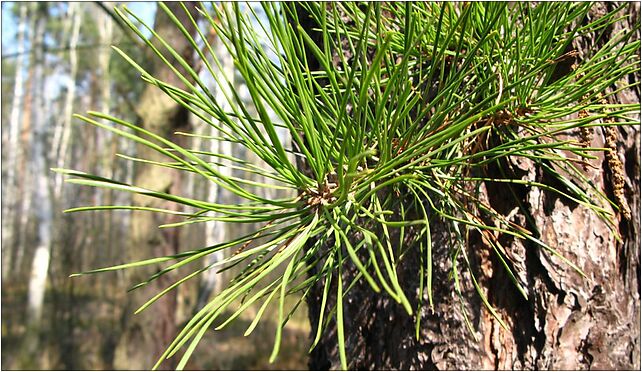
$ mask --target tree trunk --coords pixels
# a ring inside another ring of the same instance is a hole
[[[78,369],[80,360],[76,352],[81,344],[77,337],[72,337],[76,320],[81,312],[75,288],[77,281],[69,279],[68,274],[79,271],[78,248],[74,243],[74,235],[77,230],[74,216],[60,213],[71,200],[71,189],[63,187],[63,175],[50,173],[48,179],[52,181],[53,227],[53,247],[51,251],[49,285],[57,290],[51,292],[47,308],[50,325],[47,339],[50,349],[51,360],[49,360],[48,368],[59,366],[69,370]],[[54,128],[53,138],[50,147],[50,166],[61,168],[68,166],[73,161],[72,130],[72,116],[75,109],[78,68],[78,54],[77,47],[79,42],[82,11],[80,3],[68,3],[63,23],[62,42],[66,43],[68,48],[68,63],[64,72],[68,76],[65,84],[64,99],[60,99],[60,105],[52,110],[55,114],[62,113]],[[50,334],[65,335],[64,337],[52,338]]]
[[[63,112],[62,125],[56,128],[53,141],[53,150],[56,154],[56,166],[60,168],[64,167],[69,154],[68,149],[71,133],[72,118],[76,87],[76,78],[78,66],[78,54],[76,49],[78,44],[80,33],[81,15],[80,4],[72,2],[68,4],[66,31],[70,33],[69,40],[69,79],[66,85],[66,94]],[[58,173],[55,177],[55,188],[54,188],[56,199],[60,200],[62,193],[63,175]]]
[[[174,281],[175,277],[170,274],[130,293],[124,315],[124,329],[115,353],[114,368],[119,369],[150,369],[176,334],[175,314],[176,304],[176,292],[171,292],[161,298],[149,309],[137,315],[132,315],[134,310]],[[158,229],[159,225],[176,221],[174,216],[169,217],[145,212],[133,212],[131,222],[131,244],[122,261],[130,262],[156,256],[164,256],[176,253],[179,248],[178,230],[174,229]],[[159,89],[150,85],[144,91],[138,106],[139,124],[144,128],[180,144],[182,139],[174,134],[175,131],[186,131],[188,123],[188,111],[179,105]],[[178,172],[155,166],[141,165],[136,171],[135,184],[141,187],[180,194],[181,184]],[[191,46],[164,11],[157,9],[154,29],[188,61],[193,61],[193,51]],[[155,61],[150,73],[161,80],[182,88],[183,84],[159,58],[149,56]],[[159,267],[133,270],[127,273],[126,281],[132,285],[142,282],[158,271]],[[133,197],[133,204],[159,208],[177,209],[175,205],[138,195]],[[166,4],[192,35],[195,30],[179,3]],[[164,157],[144,146],[139,146],[136,151],[139,157],[155,161],[167,161]],[[185,4],[194,18],[198,17],[194,3]],[[173,368],[168,362],[160,367]],[[160,48],[160,43],[153,39],[156,45]]]
[[[53,213],[51,201],[49,174],[49,170],[46,165],[48,156],[47,146],[48,132],[48,127],[44,113],[45,101],[45,71],[44,39],[45,27],[48,12],[46,3],[40,3],[36,14],[37,20],[34,32],[34,58],[35,70],[34,74],[37,84],[37,89],[34,95],[34,111],[33,118],[34,136],[32,144],[32,160],[35,183],[34,197],[38,202],[38,207],[35,212],[37,223],[37,244],[33,258],[29,280],[28,289],[27,318],[27,329],[25,337],[25,351],[33,356],[38,347],[38,333],[41,325],[43,306],[51,253]]]
[[[3,186],[3,193],[4,199],[2,205],[3,224],[2,225],[2,280],[4,281],[12,271],[11,266],[15,263],[12,259],[14,250],[12,247],[17,245],[14,232],[15,232],[16,208],[19,204],[18,201],[16,176],[17,166],[17,155],[19,148],[20,115],[22,107],[24,91],[24,63],[25,37],[27,22],[27,4],[21,4],[18,24],[17,47],[17,54],[13,95],[9,123],[9,132],[7,168],[6,182]]]
[[[623,240],[618,241],[603,222],[588,209],[536,188],[485,184],[482,191],[491,207],[505,215],[513,214],[512,221],[522,226],[533,220],[543,242],[549,242],[587,274],[588,278],[583,278],[571,268],[533,244],[506,238],[502,243],[528,293],[528,301],[524,300],[511,282],[490,248],[475,238],[465,249],[472,260],[473,272],[488,299],[508,327],[505,331],[483,305],[473,286],[470,276],[464,273],[460,278],[462,298],[457,295],[450,275],[452,263],[448,248],[450,241],[446,228],[437,224],[431,226],[433,245],[433,291],[434,309],[422,306],[419,338],[415,337],[415,318],[404,311],[403,307],[384,295],[375,294],[363,280],[345,295],[343,302],[348,368],[361,370],[406,369],[640,369],[640,284],[639,280],[640,140],[639,127],[619,127],[616,153],[624,166],[626,187],[625,198],[631,210],[631,219],[619,213],[619,231]],[[335,324],[331,321],[318,346],[312,351],[309,367],[313,369],[340,369]],[[397,269],[401,286],[415,308],[418,302],[418,250],[411,248]],[[614,199],[612,164],[608,155],[591,163],[598,168],[586,172],[598,189],[604,190]],[[525,160],[511,165],[525,179],[549,184],[553,181]],[[319,284],[307,299],[313,338],[316,332],[323,287]],[[620,103],[639,102],[639,92],[628,89],[616,95]],[[599,47],[605,40],[580,40],[574,45],[577,50]],[[608,146],[608,134],[595,131],[592,145],[596,147]],[[528,213],[524,216],[511,198],[504,198],[511,190],[519,196]],[[594,7],[593,17],[614,8],[610,3]],[[358,272],[354,267],[344,272],[343,283],[349,283]],[[466,326],[463,311],[467,313],[475,332],[474,336]],[[630,3],[630,14],[639,14],[639,3]],[[326,312],[336,303],[336,298],[329,297]],[[635,18],[630,25],[618,25],[611,32],[636,24]],[[459,258],[457,266],[465,267]]]
[[[231,110],[224,93],[231,94],[224,81],[234,82],[234,65],[231,57],[221,40],[217,37],[214,42],[215,50],[220,61],[222,69],[216,71],[218,78],[223,84],[216,86],[215,98],[222,109],[226,111]],[[217,273],[217,269],[213,268],[203,273],[201,280],[196,310],[200,310],[208,302],[212,292],[217,293],[222,287],[221,277],[223,273]],[[226,236],[229,229],[229,224],[219,221],[205,222],[205,247],[228,241],[233,237]],[[212,182],[208,182],[206,186],[208,191],[207,201],[214,203],[225,204],[234,203],[230,198],[236,197],[229,191]],[[206,150],[215,153],[232,157],[232,144],[228,141],[209,139],[210,148]],[[231,177],[232,169],[227,165],[231,164],[225,158],[211,159],[222,163],[216,170],[227,177]],[[222,250],[208,255],[205,265],[208,266],[224,258]],[[217,129],[212,126],[210,136],[220,137],[224,135]]]
[[[33,120],[33,102],[36,89],[35,69],[36,65],[34,58],[35,49],[32,48],[27,78],[21,129],[20,144],[17,150],[17,162],[19,166],[18,183],[18,188],[24,197],[20,199],[20,207],[19,220],[17,228],[18,232],[18,242],[14,246],[15,251],[12,255],[15,262],[12,269],[12,275],[21,277],[24,272],[23,261],[28,244],[28,232],[32,218],[31,213],[32,195],[33,185],[31,172],[28,166],[28,158],[29,150],[34,137],[32,132]],[[38,16],[35,16],[38,6],[36,3],[32,3],[29,10],[30,18],[29,26],[30,34],[30,45],[35,45],[35,36],[33,30],[35,30]]]
[[[113,32],[113,21],[107,13],[95,7],[95,11],[97,11],[98,39],[101,48],[98,57],[100,73],[100,111],[105,113],[110,112],[111,100],[110,61],[112,49],[105,47],[112,42]],[[107,178],[113,178],[114,170],[113,154],[116,152],[118,137],[107,131],[102,131],[105,137],[102,142],[104,149],[95,149],[98,153],[102,154],[102,168]],[[103,232],[106,247],[104,256],[107,261],[112,258],[111,252],[114,246],[113,227],[113,211],[105,211],[103,218],[104,218],[106,227]],[[105,190],[105,205],[112,205],[114,190]],[[111,6],[111,4],[106,3],[105,6]]]

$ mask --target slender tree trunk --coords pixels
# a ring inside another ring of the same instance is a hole
[[[216,86],[215,98],[223,110],[230,110],[225,93],[230,94],[229,89],[225,84],[225,80],[234,82],[234,67],[232,58],[219,38],[215,39],[215,52],[220,60],[222,69],[217,71],[218,77],[223,84]],[[205,272],[202,277],[196,309],[201,309],[207,302],[212,292],[218,292],[221,288],[221,273],[217,274],[217,269],[212,269]],[[227,236],[228,224],[218,221],[213,221],[205,224],[205,245],[208,246],[222,243],[231,237]],[[224,204],[231,203],[232,193],[220,187],[212,181],[206,185],[208,191],[207,200],[211,202]],[[208,151],[226,156],[232,156],[232,144],[228,141],[212,139]],[[222,158],[212,160],[222,163],[216,169],[227,177],[231,176],[232,170],[228,161]],[[207,266],[223,259],[223,251],[218,251],[208,256],[205,265]],[[212,126],[211,135],[215,137],[224,135]]]
[[[97,70],[93,80],[95,102],[99,112],[114,114],[111,109],[112,94],[111,96],[110,63],[112,50],[107,46],[111,43],[113,36],[113,19],[101,7],[95,6],[90,9],[90,13],[96,24],[98,33],[97,37],[98,43],[101,47],[97,52]],[[96,155],[94,166],[105,178],[113,179],[115,174],[113,155],[117,152],[118,138],[108,131],[99,130],[95,132],[94,151]],[[97,262],[112,262],[115,258],[113,252],[114,248],[120,246],[118,239],[112,236],[114,230],[113,211],[104,211],[97,219],[104,228],[98,229],[95,237],[104,248],[95,257]],[[97,204],[113,205],[113,190],[101,190],[97,195]],[[99,290],[103,291],[110,286],[101,285]],[[111,8],[115,4],[103,3],[107,8]],[[104,124],[111,126],[114,125],[107,120],[103,120]],[[101,292],[106,296],[107,292]]]
[[[19,145],[19,132],[21,128],[20,122],[24,91],[25,39],[27,20],[27,4],[21,4],[18,24],[16,69],[15,73],[14,88],[10,115],[7,168],[6,182],[3,186],[3,199],[2,208],[3,222],[2,229],[3,233],[2,250],[2,280],[4,281],[12,271],[11,267],[15,263],[13,259],[14,248],[17,244],[15,237],[16,208],[19,204],[19,198],[16,192],[17,188],[16,176]]]
[[[52,291],[48,305],[48,318],[51,323],[48,334],[65,335],[53,341],[48,337],[52,358],[48,368],[78,369],[80,360],[77,350],[80,344],[78,337],[72,337],[79,311],[77,297],[75,289],[76,281],[68,279],[68,275],[79,270],[78,248],[73,240],[78,228],[75,224],[76,216],[62,214],[61,210],[69,203],[69,188],[64,188],[62,175],[48,172],[47,177],[51,184],[53,227],[53,241],[52,245],[49,281],[51,287],[57,290]],[[73,160],[72,125],[72,115],[76,107],[76,92],[78,69],[78,54],[77,47],[79,42],[82,11],[80,3],[67,3],[61,43],[66,43],[68,48],[68,69],[64,71],[67,75],[64,94],[58,106],[52,109],[53,117],[61,115],[54,126],[50,149],[51,155],[46,167],[68,167]],[[49,101],[54,101],[51,96]]]
[[[32,132],[33,120],[33,112],[34,94],[36,90],[36,84],[35,73],[37,64],[34,57],[35,49],[32,48],[27,79],[25,92],[23,114],[21,122],[22,126],[20,140],[20,145],[17,149],[17,162],[19,166],[19,175],[18,173],[19,184],[18,188],[23,196],[20,200],[20,207],[19,220],[17,228],[18,232],[18,243],[14,245],[15,252],[13,255],[15,263],[12,268],[12,275],[21,277],[24,272],[23,261],[28,244],[30,222],[32,219],[32,213],[31,209],[33,189],[32,175],[30,167],[28,167],[28,159],[29,150],[34,137]],[[34,31],[36,29],[38,4],[32,2],[29,9],[30,19],[29,25],[30,35],[30,45],[36,45],[36,39]]]
[[[110,59],[112,50],[109,48],[101,48],[98,56],[100,75],[101,75],[100,86],[101,103],[100,112],[107,113],[111,112],[110,108],[111,102]],[[104,131],[105,137],[104,142],[106,146],[103,152],[102,161],[102,168],[107,178],[113,178],[114,171],[112,158],[117,144],[117,138],[110,132]],[[103,11],[98,12],[99,45],[104,46],[111,44],[113,34],[113,20]],[[111,251],[111,237],[113,214],[111,211],[106,211],[105,215],[107,231],[106,232],[106,241]],[[111,205],[113,197],[113,190],[106,190],[106,196],[105,205]]]
[[[27,317],[26,352],[33,355],[38,347],[38,332],[41,326],[44,297],[50,260],[52,237],[52,225],[53,221],[48,167],[46,167],[48,154],[46,142],[48,137],[48,127],[45,120],[44,109],[45,77],[44,72],[45,66],[44,41],[45,26],[48,12],[46,3],[39,3],[34,37],[35,45],[34,57],[35,71],[34,76],[37,82],[37,91],[34,97],[34,138],[32,144],[32,159],[35,181],[34,197],[38,202],[38,207],[35,212],[37,223],[37,243],[32,263],[28,289]]]
[[[81,16],[80,3],[69,2],[68,7],[67,18],[69,21],[68,27],[69,37],[69,79],[66,85],[66,93],[63,111],[62,125],[56,129],[53,140],[53,149],[56,154],[56,166],[61,168],[65,166],[66,161],[68,158],[68,148],[71,135],[72,125],[73,104],[76,97],[76,79],[78,67],[78,54],[76,49],[78,45],[80,33]],[[62,194],[63,175],[58,173],[55,177],[55,193],[56,199],[60,199]]]
[[[98,7],[94,7],[97,22],[99,43],[102,47],[98,55],[100,78],[100,112],[107,113],[112,113],[112,91],[110,65],[112,49],[105,46],[111,45],[114,35],[114,23],[112,18],[104,11]],[[103,236],[102,243],[105,248],[102,257],[103,262],[115,262],[122,254],[122,248],[126,238],[122,233],[118,234],[119,230],[124,231],[128,228],[119,228],[118,224],[124,224],[121,226],[128,226],[128,213],[124,218],[116,219],[114,211],[106,211],[102,215],[105,227],[102,232]],[[103,362],[107,368],[115,368],[113,355],[120,329],[119,319],[124,313],[115,311],[109,321],[112,331],[102,337]],[[108,178],[119,179],[115,177],[116,171],[116,163],[113,159],[113,155],[118,151],[118,145],[121,138],[107,131],[100,131],[104,137],[105,148],[102,152],[102,172]],[[125,294],[117,290],[125,284],[122,273],[118,272],[113,277],[117,280],[116,285],[112,284],[100,283],[97,289],[105,298],[114,298],[115,308],[123,303]],[[119,204],[114,202],[114,190],[105,190],[105,205]],[[103,3],[111,9],[116,3]]]
[[[419,338],[415,336],[415,318],[407,314],[402,307],[384,295],[376,295],[363,280],[343,298],[348,368],[366,370],[395,369],[640,369],[640,238],[639,233],[640,219],[640,136],[638,127],[621,127],[618,133],[594,132],[592,146],[609,147],[614,151],[591,163],[598,169],[587,171],[587,175],[595,185],[613,198],[613,176],[623,170],[627,188],[625,196],[631,211],[630,219],[623,213],[618,215],[622,241],[618,241],[603,222],[586,208],[563,199],[555,194],[535,188],[485,184],[482,191],[487,203],[504,215],[512,215],[512,221],[522,227],[532,220],[542,240],[553,243],[560,253],[578,265],[589,277],[583,278],[564,263],[532,244],[505,238],[502,243],[528,293],[529,301],[523,300],[490,249],[477,237],[464,249],[473,260],[473,271],[486,296],[509,328],[505,331],[485,308],[475,291],[470,276],[461,271],[462,299],[457,296],[450,273],[452,264],[447,248],[451,243],[445,226],[431,225],[433,245],[433,289],[434,309],[422,306]],[[310,369],[340,369],[335,325],[331,322],[321,341],[311,354]],[[418,250],[410,249],[397,269],[401,283],[413,306],[417,307],[419,294],[427,302],[426,293],[417,294]],[[524,161],[511,164],[520,177],[548,184],[553,182],[530,162]],[[322,286],[317,286],[308,300],[313,337],[316,330],[322,295]],[[639,91],[628,89],[616,96],[620,103],[639,102]],[[580,40],[573,46],[580,51],[600,45],[605,40]],[[615,7],[610,4],[597,4],[591,16],[604,14]],[[512,192],[520,197],[527,214],[522,213],[512,198],[504,198]],[[344,273],[343,282],[348,284],[358,271],[352,267]],[[609,160],[614,154],[623,162],[623,168],[616,169]],[[462,310],[467,312],[476,335],[468,331]],[[612,34],[637,22],[633,19],[630,25],[620,24],[610,30]],[[630,14],[639,14],[639,3],[630,3]],[[326,311],[336,303],[336,298],[329,298]],[[617,141],[611,140],[613,134],[617,134]],[[459,258],[458,267],[465,267]]]
[[[110,48],[101,48],[98,56],[99,66],[101,77],[100,89],[101,93],[101,106],[100,111],[105,113],[110,112],[111,98],[111,87],[110,70],[109,66],[112,52]],[[99,45],[104,46],[108,45],[112,42],[113,32],[113,20],[105,12],[100,11],[98,15],[98,26],[99,36],[98,34]],[[110,162],[105,161],[104,167],[106,171],[111,172],[106,176],[112,178],[112,170]],[[111,143],[114,136],[110,134],[109,135],[107,142]],[[106,6],[111,6],[108,2]],[[106,156],[104,158],[112,158]]]
[[[131,293],[128,297],[129,303],[126,308],[124,330],[116,350],[114,366],[117,369],[150,369],[176,334],[175,316],[176,312],[176,292],[171,292],[159,299],[151,308],[135,316],[131,314],[136,308],[173,282],[173,275],[167,275]],[[168,217],[146,212],[133,212],[131,223],[131,245],[123,259],[128,262],[155,256],[163,256],[176,253],[179,248],[179,238],[177,229],[158,229],[159,225],[176,221],[174,217]],[[146,129],[180,144],[183,139],[173,134],[176,131],[185,131],[188,123],[188,111],[179,105],[157,88],[150,85],[145,90],[138,105],[139,124]],[[180,194],[181,182],[177,172],[160,167],[144,165],[136,170],[135,181],[136,185],[146,188]],[[193,51],[191,46],[165,13],[159,8],[156,14],[154,29],[188,61],[193,60]],[[154,59],[154,65],[151,73],[160,79],[182,88],[182,83],[166,65],[156,57],[149,57]],[[133,285],[143,281],[160,269],[158,267],[127,272],[127,281]],[[170,9],[191,33],[196,32],[179,3],[166,3]],[[175,205],[152,200],[143,196],[134,196],[133,204],[161,208],[177,209]],[[146,147],[138,146],[137,156],[150,160],[165,161],[164,157]],[[194,18],[198,17],[194,3],[185,4]],[[170,363],[165,363],[162,367],[171,368]]]

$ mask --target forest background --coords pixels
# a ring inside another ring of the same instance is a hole
[[[62,185],[62,176],[51,173],[50,168],[70,166],[128,182],[134,178],[136,168],[126,157],[136,157],[136,148],[133,143],[72,118],[72,114],[95,109],[135,123],[140,110],[137,105],[146,84],[109,46],[117,45],[137,60],[142,60],[144,50],[140,41],[117,22],[111,10],[120,3],[2,2],[2,9],[2,299],[2,369],[54,369],[77,370],[119,369],[127,365],[145,365],[144,361],[131,360],[133,352],[119,349],[144,347],[135,343],[120,345],[138,304],[130,304],[133,295],[126,290],[132,286],[123,273],[111,273],[69,279],[71,273],[121,263],[130,247],[131,213],[126,211],[63,213],[66,209],[81,206],[106,204],[131,205],[131,194]],[[245,313],[244,317],[223,331],[209,333],[188,367],[192,369],[306,369],[309,326],[303,305],[285,329],[283,353],[274,364],[267,363],[274,330],[276,313],[267,313],[251,337],[241,336],[257,309]],[[208,296],[225,279],[212,272],[179,288],[169,316],[177,328],[185,323]],[[181,249],[195,248],[247,233],[254,226],[208,223],[175,229]],[[186,193],[209,199],[229,202],[230,193],[192,177],[181,183]],[[228,144],[187,137],[193,147],[216,150],[257,163],[250,155]],[[149,25],[154,25],[156,2],[126,4]],[[217,48],[224,66],[220,73],[237,76],[224,48]],[[213,135],[197,118],[189,117],[193,133]],[[234,83],[251,110],[251,103],[241,78]],[[155,337],[153,329],[143,328],[139,341]],[[53,234],[44,233],[38,229],[44,222],[51,224]]]

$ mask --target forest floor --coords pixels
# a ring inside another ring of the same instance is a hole
[[[1,364],[2,370],[17,369],[27,369],[104,370],[113,369],[112,361],[118,333],[117,328],[120,321],[115,315],[120,313],[117,299],[106,299],[104,295],[88,292],[74,296],[74,303],[62,303],[63,296],[51,290],[46,291],[44,321],[39,333],[42,345],[37,356],[27,355],[21,350],[26,329],[26,284],[2,284],[2,343]],[[268,360],[272,350],[276,326],[275,315],[268,310],[253,333],[244,338],[244,332],[253,319],[256,309],[250,309],[221,331],[207,332],[185,369],[192,370],[306,370],[307,366],[310,327],[307,318],[307,308],[302,304],[284,329],[279,357],[271,365]]]

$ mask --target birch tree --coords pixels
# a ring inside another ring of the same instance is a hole
[[[211,140],[209,140],[209,151],[213,154],[221,154],[220,158],[211,159],[221,165],[216,166],[219,172],[229,177],[232,171],[226,158],[232,156],[232,146],[223,133],[211,126]],[[220,275],[214,267],[204,273],[199,291],[199,296],[196,306],[198,310],[208,301],[212,292],[217,293],[222,285]],[[215,52],[221,61],[221,68],[217,70],[218,75],[216,81],[223,82],[227,81],[234,82],[234,65],[222,42],[217,37],[214,42]],[[222,243],[231,238],[228,232],[228,225],[219,221],[213,221],[205,224],[205,246],[211,246]],[[207,183],[208,193],[206,199],[213,203],[232,203],[233,195],[228,191],[221,188],[215,183]],[[214,89],[216,99],[224,110],[230,111],[230,107],[225,97],[230,94],[229,87],[224,84],[217,84]],[[209,256],[205,263],[205,267],[210,267],[223,259],[223,252],[216,252]]]
[[[35,138],[34,129],[35,125],[34,110],[35,97],[38,93],[38,83],[36,79],[37,66],[36,57],[38,41],[35,31],[38,20],[38,13],[39,5],[31,2],[29,10],[29,33],[30,57],[25,89],[24,108],[21,122],[22,126],[20,142],[18,149],[19,183],[18,187],[24,197],[20,198],[18,232],[18,244],[14,245],[15,251],[15,263],[14,268],[19,277],[23,275],[25,269],[29,272],[24,261],[31,240],[30,231],[33,219],[32,205],[34,192],[34,176],[30,162],[32,158],[30,155],[33,142]]]
[[[64,33],[69,35],[68,47],[69,49],[69,73],[66,88],[66,93],[63,111],[62,124],[55,128],[52,145],[56,155],[56,162],[55,166],[60,168],[64,167],[69,157],[69,143],[71,138],[72,128],[72,118],[74,107],[74,101],[76,97],[76,82],[78,67],[78,56],[77,49],[80,35],[81,15],[80,4],[75,2],[69,2],[67,9],[67,16],[68,22]],[[54,194],[57,200],[62,199],[62,178],[58,176],[55,179]]]
[[[3,222],[2,229],[3,233],[2,254],[2,277],[3,281],[15,270],[11,267],[16,263],[13,258],[14,248],[18,243],[15,234],[16,210],[19,204],[16,175],[18,168],[18,154],[20,150],[19,140],[21,113],[23,106],[24,90],[25,52],[27,17],[28,6],[20,3],[19,8],[18,28],[16,41],[17,47],[16,67],[14,81],[14,86],[8,132],[9,136],[6,180],[3,186]]]
[[[31,161],[35,186],[33,196],[28,196],[38,201],[35,216],[37,223],[37,232],[35,252],[32,261],[28,287],[27,316],[27,334],[25,338],[26,345],[25,349],[26,353],[33,355],[38,347],[38,330],[41,325],[44,299],[51,253],[53,219],[52,198],[50,186],[50,172],[47,166],[49,155],[47,141],[49,132],[44,109],[46,103],[44,99],[46,83],[44,70],[46,61],[45,56],[44,36],[48,10],[46,3],[39,3],[34,14],[37,20],[35,25],[33,43],[31,44],[34,49],[34,78],[36,82],[36,91],[33,98],[33,136],[31,152]]]

